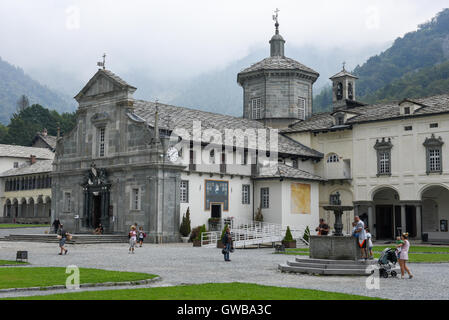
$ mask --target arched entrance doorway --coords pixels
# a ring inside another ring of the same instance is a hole
[[[386,187],[376,190],[373,194],[373,201],[375,208],[375,221],[376,239],[393,239],[397,233],[401,231],[397,229],[401,226],[401,209],[400,198],[398,192],[392,188]]]
[[[442,186],[432,186],[425,188],[421,195],[422,203],[422,232],[428,235],[429,241],[449,241],[448,221],[449,219],[449,190]]]

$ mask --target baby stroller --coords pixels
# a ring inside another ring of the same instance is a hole
[[[397,255],[396,254],[395,249],[387,248],[381,253],[381,255],[379,259],[378,258],[379,270],[379,275],[384,278],[388,278],[391,274],[391,277],[397,277],[397,272],[393,269],[395,268],[398,261]]]

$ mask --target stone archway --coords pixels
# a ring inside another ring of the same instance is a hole
[[[375,189],[372,193],[372,199],[374,207],[374,212],[371,214],[374,220],[376,239],[393,239],[398,232],[402,231],[401,205],[399,192],[391,187],[386,186]]]
[[[448,221],[449,219],[449,191],[445,186],[435,185],[425,187],[421,193],[422,207],[422,233],[427,234],[429,241],[449,241]]]

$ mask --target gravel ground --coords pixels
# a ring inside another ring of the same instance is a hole
[[[272,254],[274,249],[245,249],[237,250],[231,256],[232,262],[226,264],[219,249],[193,248],[191,244],[165,244],[159,245],[145,244],[143,248],[137,248],[135,254],[128,254],[127,244],[68,245],[69,253],[65,256],[59,256],[57,244],[32,243],[20,242],[15,243],[7,242],[0,242],[0,259],[9,260],[14,260],[16,250],[29,250],[29,262],[34,266],[54,266],[65,267],[69,265],[84,267],[123,271],[145,272],[160,275],[163,280],[148,286],[165,286],[217,282],[244,282],[275,286],[314,289],[331,291],[400,300],[409,299],[449,299],[449,278],[446,274],[449,270],[449,264],[410,264],[411,269],[415,276],[413,280],[389,279],[380,279],[380,290],[367,290],[365,284],[367,277],[327,277],[280,273],[277,269],[278,264],[284,263],[288,260],[294,260],[295,256],[278,255]],[[0,298],[5,297],[58,293],[66,291],[60,291],[7,293],[0,294]],[[122,289],[127,287],[120,287],[116,289]]]

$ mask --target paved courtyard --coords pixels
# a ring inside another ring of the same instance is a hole
[[[14,260],[16,250],[29,250],[29,262],[34,266],[44,266],[65,267],[69,265],[84,267],[123,271],[145,272],[160,275],[163,280],[151,286],[164,286],[218,282],[244,282],[275,286],[315,289],[393,299],[449,299],[449,264],[411,264],[411,269],[415,276],[413,280],[389,279],[380,279],[380,290],[368,290],[365,285],[366,277],[330,277],[290,274],[280,273],[277,269],[278,264],[295,258],[294,256],[278,255],[273,254],[273,249],[243,249],[237,250],[231,256],[232,262],[225,264],[220,250],[216,249],[193,248],[191,244],[145,244],[143,248],[137,248],[134,255],[128,253],[127,244],[68,245],[69,252],[68,256],[59,256],[57,244],[0,241],[0,259],[9,260]],[[50,292],[28,292],[0,294],[0,297],[18,296],[54,293]]]

